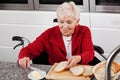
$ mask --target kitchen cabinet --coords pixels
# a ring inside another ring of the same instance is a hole
[[[34,6],[33,8],[33,0],[0,0],[0,10],[33,10]]]

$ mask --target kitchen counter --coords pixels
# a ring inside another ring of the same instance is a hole
[[[29,77],[27,77],[28,75],[32,70],[28,68],[26,69],[21,68],[17,63],[13,62],[8,62],[0,61],[0,80],[31,80],[27,78]],[[47,74],[50,69],[52,67],[49,65],[43,65],[31,64],[31,66],[38,68],[45,71]],[[92,75],[91,80],[96,80],[94,76],[93,77]],[[42,79],[45,80],[47,79]]]
[[[11,62],[6,62],[0,61],[0,80],[29,80],[27,76],[30,72],[31,70],[32,72],[32,70],[28,68],[26,69],[21,68],[17,63]],[[42,70],[46,71],[46,73],[50,70],[51,66],[49,65],[41,65],[31,64],[31,66],[33,66]]]

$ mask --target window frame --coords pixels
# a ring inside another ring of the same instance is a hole
[[[120,5],[118,6],[113,5],[115,6],[112,5],[96,5],[96,0],[90,0],[90,12],[107,12],[112,13],[110,12],[115,13],[119,13],[120,11]]]
[[[0,4],[0,10],[33,10],[34,9],[33,4],[33,0],[26,0],[29,2],[25,4],[20,4],[22,3],[18,4],[20,3],[15,3],[11,4],[13,3],[8,3]]]
[[[49,11],[55,11],[59,5],[60,4],[55,4],[57,5],[53,4],[55,5],[51,4],[38,4],[40,3],[39,0],[34,0],[35,6],[35,10]],[[81,12],[89,12],[89,0],[83,0],[83,5],[78,5],[78,7],[79,7]]]

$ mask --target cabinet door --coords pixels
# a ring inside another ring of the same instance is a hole
[[[90,11],[95,12],[120,12],[120,0],[90,0]]]
[[[33,0],[0,0],[0,9],[3,10],[32,10],[33,8]]]
[[[35,9],[38,10],[54,10],[55,11],[58,6],[64,2],[67,2],[65,1],[70,2],[68,1],[73,1],[80,7],[80,11],[88,12],[89,10],[88,6],[89,6],[88,2],[90,1],[88,0],[34,0],[35,5]]]

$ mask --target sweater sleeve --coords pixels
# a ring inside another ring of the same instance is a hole
[[[82,41],[82,53],[80,54],[81,58],[82,59],[80,63],[83,64],[87,64],[91,61],[93,60],[94,56],[94,48],[91,36],[91,34],[90,30],[87,26],[83,36]]]
[[[36,38],[36,40],[31,43],[27,46],[21,49],[19,55],[18,54],[18,59],[20,59],[24,57],[30,57],[28,58],[32,59],[37,56],[40,55],[41,51],[42,53],[45,48],[44,45],[44,41],[43,43],[44,39],[43,38],[44,34],[40,35],[40,36]]]

